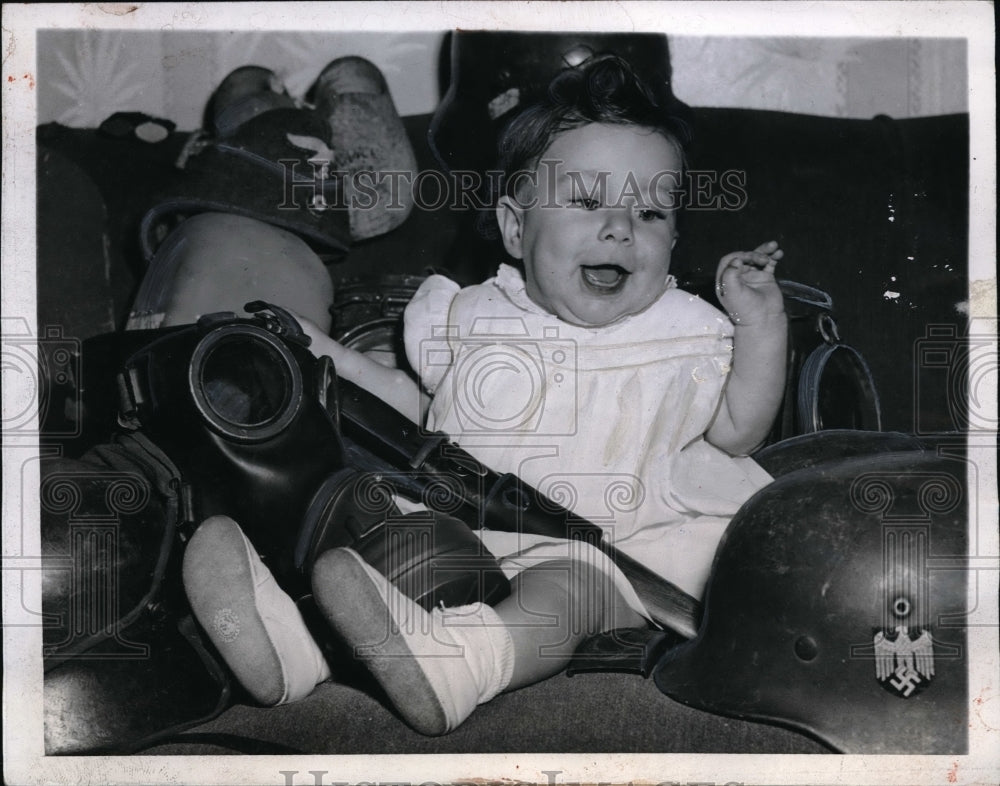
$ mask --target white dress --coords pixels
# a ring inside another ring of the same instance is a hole
[[[495,278],[464,289],[443,276],[432,276],[423,283],[404,313],[404,341],[408,359],[433,397],[426,427],[445,432],[472,455],[497,472],[511,472],[578,515],[599,525],[614,546],[698,598],[702,595],[718,541],[738,507],[772,478],[750,458],[732,456],[706,442],[703,436],[715,415],[730,367],[733,327],[723,314],[699,298],[676,288],[672,277],[664,294],[646,310],[601,328],[578,327],[559,320],[529,300],[520,271],[502,264]],[[482,540],[510,575],[535,562],[567,554],[567,542],[496,531],[480,531]],[[643,611],[627,584],[626,595],[637,610]]]

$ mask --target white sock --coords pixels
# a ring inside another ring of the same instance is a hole
[[[507,688],[513,675],[514,659],[514,646],[508,629],[494,609],[482,602],[469,605],[435,610],[444,629],[450,633],[458,644],[464,645],[464,655],[479,687],[479,704],[487,702]]]

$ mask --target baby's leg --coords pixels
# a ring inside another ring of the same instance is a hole
[[[576,648],[588,637],[614,628],[637,627],[646,625],[645,620],[625,602],[610,576],[593,564],[580,560],[567,559],[546,561],[526,569],[512,579],[512,594],[496,606],[496,611],[507,627],[513,641],[515,657],[513,673],[509,689],[522,687],[560,672],[567,666]]]
[[[214,516],[204,521],[191,538],[184,555],[183,574],[184,587],[196,617],[238,680],[257,701],[268,706],[295,701],[308,695],[316,685],[330,676],[330,670],[318,646],[310,635],[295,603],[279,587],[235,521],[225,516]]]
[[[588,635],[615,627],[642,624],[642,619],[623,602],[610,579],[596,567],[573,560],[553,560],[526,569],[512,581],[512,595],[493,608],[480,604],[427,612],[400,592],[352,549],[334,549],[322,555],[313,569],[313,594],[326,619],[368,667],[406,722],[422,733],[436,736],[456,729],[476,707],[506,689],[524,686],[563,670],[577,645]]]

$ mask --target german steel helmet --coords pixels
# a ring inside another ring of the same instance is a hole
[[[679,115],[689,109],[673,95],[667,37],[663,33],[529,32],[499,31],[456,31],[451,34],[449,87],[431,121],[428,136],[431,150],[447,171],[469,170],[483,172],[496,163],[496,140],[506,123],[523,109],[543,97],[552,79],[562,70],[577,66],[594,55],[615,54],[630,62],[650,88],[661,106]]]
[[[964,460],[931,451],[917,450],[833,461],[782,475],[745,505],[731,523],[717,553],[705,599],[705,611],[697,637],[665,654],[653,673],[658,688],[680,702],[718,714],[777,723],[804,731],[842,753],[960,754],[967,752],[967,701],[966,589],[967,517]]]

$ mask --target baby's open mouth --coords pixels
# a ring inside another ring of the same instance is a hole
[[[589,265],[581,266],[582,277],[587,286],[596,291],[610,293],[618,291],[624,284],[630,273],[625,269],[615,264],[605,264],[601,265]]]

